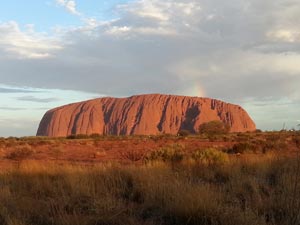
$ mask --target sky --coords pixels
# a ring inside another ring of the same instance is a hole
[[[35,135],[40,120],[46,111],[57,106],[103,96],[124,97],[138,94],[155,93],[183,95],[215,98],[228,102],[241,105],[250,115],[260,130],[299,129],[300,116],[300,0],[164,0],[112,0],[108,1],[90,0],[12,0],[1,2],[0,17],[0,136],[28,136]]]

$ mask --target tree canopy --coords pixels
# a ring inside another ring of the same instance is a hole
[[[212,135],[217,134],[225,134],[229,132],[230,131],[230,127],[229,125],[222,122],[223,121],[214,120],[216,121],[212,121],[205,123],[201,124],[199,127],[199,133],[202,134],[208,134]]]

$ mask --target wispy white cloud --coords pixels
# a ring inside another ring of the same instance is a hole
[[[4,51],[7,56],[15,56],[19,58],[27,58],[38,59],[45,58],[53,56],[54,52],[58,50],[63,49],[59,42],[57,38],[50,37],[45,34],[35,32],[33,26],[29,26],[29,30],[21,31],[21,30],[17,22],[12,21],[4,23],[0,23],[0,33],[1,37],[0,42],[0,50]]]
[[[15,88],[17,87],[12,87],[0,85],[0,93],[24,93],[22,94],[29,93],[38,93],[39,91],[31,89],[23,88],[22,87],[20,88],[21,87]]]
[[[76,4],[77,3],[73,0],[56,0],[56,1],[59,5],[64,7],[66,10],[72,14],[77,15],[81,15],[81,13],[77,11]]]
[[[60,100],[61,99],[53,97],[51,98],[41,98],[34,96],[24,96],[20,97],[17,97],[16,100],[21,101],[26,101],[30,102],[43,103],[56,102]]]
[[[201,11],[201,7],[199,1],[189,0],[191,1],[181,1],[167,0],[163,1],[157,0],[139,0],[141,1],[136,1],[119,6],[118,8],[123,11],[127,11],[129,14],[144,18],[148,18],[156,20],[162,22],[173,20],[175,15],[178,17],[186,16],[190,16],[194,15],[200,11]]]
[[[122,18],[118,21],[121,25],[125,24],[132,27],[132,32],[144,34],[162,34],[162,35],[179,33],[185,29],[189,28],[193,25],[199,21],[199,15],[202,10],[200,2],[192,0],[187,1],[169,0],[162,1],[158,0],[142,0],[138,1],[134,1],[130,3],[124,4],[117,7]]]
[[[294,28],[295,29],[291,29],[285,28],[287,29],[281,29],[269,31],[267,34],[267,37],[274,41],[279,41],[292,43],[299,42],[300,44],[300,29]]]

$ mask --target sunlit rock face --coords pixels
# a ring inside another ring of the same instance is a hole
[[[200,124],[215,120],[219,120],[229,125],[231,132],[241,132],[254,131],[256,128],[255,124],[244,109],[239,106],[208,98],[167,95],[154,94],[148,95],[141,95],[124,98],[117,98],[105,97],[63,106],[47,111],[41,121],[37,133],[38,136],[47,136],[56,137],[80,134],[92,134],[96,133],[110,135],[153,135],[165,133],[168,134],[176,134],[181,130],[187,130],[193,133],[197,133]]]

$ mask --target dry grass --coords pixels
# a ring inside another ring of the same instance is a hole
[[[185,224],[212,224],[233,225],[238,224],[261,225],[270,224],[291,225],[300,223],[300,185],[299,181],[300,169],[298,160],[290,158],[278,158],[273,155],[258,156],[247,156],[247,161],[243,158],[235,158],[221,164],[186,161],[172,163],[153,161],[142,166],[131,166],[102,164],[98,165],[82,166],[66,164],[60,165],[53,163],[40,163],[36,161],[24,161],[17,167],[12,167],[0,173],[0,224],[6,224],[10,225],[23,224],[45,225],[50,224],[90,225],[99,224],[164,224],[168,225]]]
[[[184,138],[171,136],[137,137],[96,137],[85,140],[81,139],[13,138],[0,140],[0,161],[6,165],[0,169],[0,225],[122,225],[180,225],[184,224],[195,225],[300,225],[300,164],[298,155],[299,149],[299,132],[271,132],[265,133],[233,134],[214,136],[214,142],[207,142],[207,136],[189,136]],[[109,160],[110,163],[102,163]]]

